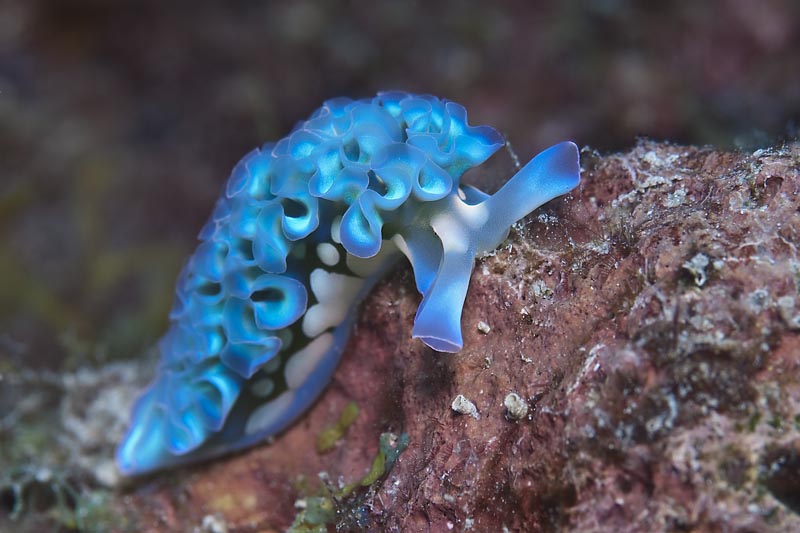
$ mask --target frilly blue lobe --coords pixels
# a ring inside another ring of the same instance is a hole
[[[178,278],[170,328],[158,344],[161,358],[156,377],[134,406],[129,430],[116,454],[121,472],[130,476],[209,457],[250,445],[284,429],[314,401],[331,377],[343,350],[354,318],[356,304],[402,252],[409,259],[422,297],[412,334],[437,351],[458,351],[462,346],[460,317],[475,257],[497,247],[512,224],[542,204],[573,189],[579,182],[578,150],[568,141],[547,149],[524,166],[493,197],[459,182],[464,172],[484,162],[505,143],[499,132],[489,126],[469,126],[464,106],[432,96],[386,91],[363,101],[340,98],[327,101],[285,138],[249,152],[234,168],[206,226],[199,232],[200,243]]]

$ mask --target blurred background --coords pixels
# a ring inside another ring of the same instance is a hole
[[[715,0],[706,2],[560,1],[478,2],[474,0],[338,2],[303,0],[293,2],[98,0],[6,0],[0,4],[0,374],[29,369],[67,370],[135,357],[151,346],[165,328],[174,279],[232,166],[245,153],[265,141],[279,139],[327,98],[343,95],[365,98],[384,88],[426,92],[455,100],[469,108],[471,123],[494,125],[510,139],[521,159],[566,138],[605,152],[631,148],[639,136],[674,142],[750,150],[796,137],[800,115],[800,3],[792,0]]]

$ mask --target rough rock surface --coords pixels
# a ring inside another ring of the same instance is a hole
[[[552,531],[800,531],[800,197],[800,145],[742,154],[643,142],[628,153],[602,157],[583,151],[583,183],[571,196],[554,201],[524,221],[500,250],[477,264],[463,315],[465,350],[453,355],[435,353],[410,337],[418,298],[409,271],[402,265],[367,298],[343,361],[325,395],[306,416],[276,440],[239,455],[137,481],[120,494],[115,506],[137,530],[276,531],[289,527],[298,511],[294,502],[324,493],[320,473],[331,491],[363,478],[375,457],[381,432],[407,433],[409,445],[385,477],[334,502],[339,529],[430,531]],[[332,450],[320,455],[315,448],[318,435],[335,421],[351,400],[361,409],[355,422]],[[512,391],[528,404],[527,414],[517,420],[503,402]],[[476,417],[454,411],[450,405],[459,394],[476,405]]]

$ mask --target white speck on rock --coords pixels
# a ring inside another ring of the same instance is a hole
[[[552,299],[553,295],[553,291],[548,287],[544,281],[541,280],[537,280],[532,283],[532,289],[533,293],[536,298],[545,299]]]
[[[697,253],[693,258],[681,265],[693,274],[696,285],[700,287],[704,285],[707,280],[705,269],[709,264],[709,257],[702,253]]]
[[[507,411],[507,416],[512,419],[522,419],[528,414],[528,406],[526,401],[515,392],[511,392],[504,398],[504,405]]]
[[[201,525],[199,528],[195,528],[195,532],[200,533],[228,533],[228,528],[227,524],[223,518],[217,515],[207,515],[203,517]]]
[[[471,416],[477,420],[479,417],[478,411],[474,403],[459,393],[452,402],[451,406],[452,410],[458,413]]]
[[[687,195],[685,188],[681,188],[667,195],[662,202],[662,206],[669,208],[677,207],[685,203]]]
[[[766,289],[760,288],[750,293],[747,298],[748,304],[751,309],[754,313],[759,313],[769,306],[771,302],[771,299],[769,293]]]
[[[781,296],[776,302],[778,306],[780,316],[792,330],[800,330],[800,314],[795,314],[795,299],[791,296]]]

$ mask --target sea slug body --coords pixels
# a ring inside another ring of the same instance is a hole
[[[580,182],[578,148],[571,142],[560,143],[535,156],[493,196],[459,183],[464,172],[484,162],[505,143],[500,133],[488,126],[469,126],[464,106],[428,95],[385,92],[367,100],[336,99],[325,102],[307,121],[299,123],[287,137],[249,152],[235,167],[210,219],[199,234],[200,244],[179,275],[170,328],[159,343],[161,360],[155,379],[134,406],[129,430],[117,451],[117,463],[125,475],[136,475],[217,455],[254,444],[284,429],[314,402],[332,376],[344,349],[359,301],[402,253],[409,259],[422,300],[411,333],[437,351],[455,352],[462,348],[461,313],[475,257],[494,249],[504,240],[511,225],[547,201],[571,191]]]

